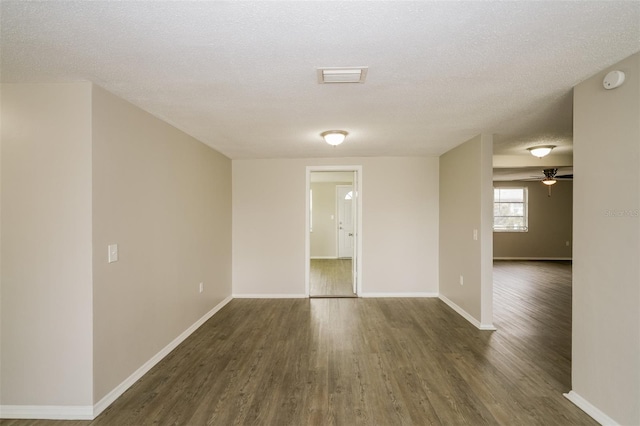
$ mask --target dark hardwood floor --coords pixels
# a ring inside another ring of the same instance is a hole
[[[353,290],[352,259],[310,259],[310,293],[311,297],[357,297]]]
[[[495,332],[479,331],[438,299],[239,299],[233,300],[92,422],[3,421],[3,425],[188,425],[494,425],[593,425],[598,424],[561,395],[570,390],[571,265],[548,262],[495,262]]]
[[[535,353],[544,348],[544,352],[534,360],[539,366],[553,377],[567,390],[571,390],[571,327],[572,313],[571,296],[572,270],[570,261],[494,261],[494,324],[503,333],[510,336],[510,346],[514,354]]]

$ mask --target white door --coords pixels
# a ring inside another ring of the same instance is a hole
[[[354,211],[353,207],[354,203],[353,188],[351,185],[337,185],[338,232],[338,258],[353,258],[354,248]]]

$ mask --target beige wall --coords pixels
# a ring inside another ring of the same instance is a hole
[[[640,53],[635,55],[599,73],[574,88],[574,158],[576,179],[574,183],[574,211],[572,381],[572,390],[619,424],[640,424],[640,227],[638,213],[640,205]],[[626,72],[626,82],[617,89],[605,90],[602,85],[603,77],[612,69]]]
[[[91,214],[91,84],[14,85],[5,83],[2,87],[1,180],[2,228],[1,243],[2,268],[1,277],[1,318],[0,405],[42,405],[83,406],[92,405],[92,307]]]
[[[175,338],[231,293],[231,161],[194,139],[147,113],[95,86],[93,93],[93,254],[94,276],[94,350],[95,400],[100,399]],[[119,262],[107,264],[107,244],[119,244]],[[204,282],[204,293],[199,293],[199,282]]]
[[[572,255],[572,222],[573,186],[572,181],[559,181],[552,186],[552,196],[548,197],[548,187],[539,182],[494,182],[494,187],[520,187],[524,186],[528,188],[528,218],[529,232],[495,232],[493,236],[493,254],[494,258],[570,259]]]
[[[293,295],[301,296],[305,294],[305,184],[307,166],[334,165],[363,165],[362,177],[363,228],[362,232],[363,294],[396,293],[438,293],[438,158],[401,158],[389,157],[385,158],[233,160],[233,293],[239,295]]]
[[[310,234],[310,254],[312,258],[317,257],[324,258],[337,256],[336,247],[336,191],[336,183],[323,182],[325,183],[311,183],[311,188],[313,195],[313,230]]]
[[[83,416],[89,415],[96,403],[223,300],[231,295],[231,161],[171,126],[89,83],[2,85],[1,194],[2,211],[1,224],[1,321],[0,406],[23,407],[22,412],[52,413],[51,407]],[[107,264],[107,244],[119,244],[119,262]],[[199,283],[204,282],[204,293],[199,294]]]
[[[491,175],[492,166],[491,162],[492,140],[491,135],[480,135],[451,150],[440,157],[440,178],[439,209],[440,213],[439,256],[439,288],[441,296],[454,304],[475,320],[477,325],[484,327],[491,327],[492,319],[492,267],[491,261],[492,245],[492,207],[493,197]],[[477,230],[478,239],[474,241],[474,230]],[[460,276],[463,276],[463,285],[460,284]]]
[[[336,185],[351,185],[351,183],[343,182],[339,183],[331,182],[318,182],[316,183],[311,183],[311,189],[313,193],[313,232],[310,233],[310,254],[311,258],[337,258],[337,244],[336,240],[337,228],[336,195]]]

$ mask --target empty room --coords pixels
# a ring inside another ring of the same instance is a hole
[[[0,12],[0,423],[7,426],[202,425],[477,425],[639,425],[640,418],[640,3],[628,1],[551,2],[241,1],[2,1]]]

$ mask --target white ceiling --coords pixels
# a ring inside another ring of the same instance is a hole
[[[163,119],[232,158],[321,157],[403,155],[439,155],[481,132],[495,133],[495,154],[521,154],[526,147],[544,142],[558,145],[554,153],[571,154],[572,87],[604,68],[640,50],[640,1],[570,2],[391,2],[307,2],[189,2],[125,1],[45,2],[1,1],[1,78],[3,82],[41,82],[92,81]],[[369,66],[365,84],[320,85],[317,81],[316,67]],[[344,144],[336,148],[324,144],[318,134],[327,129],[344,129],[350,133]]]

